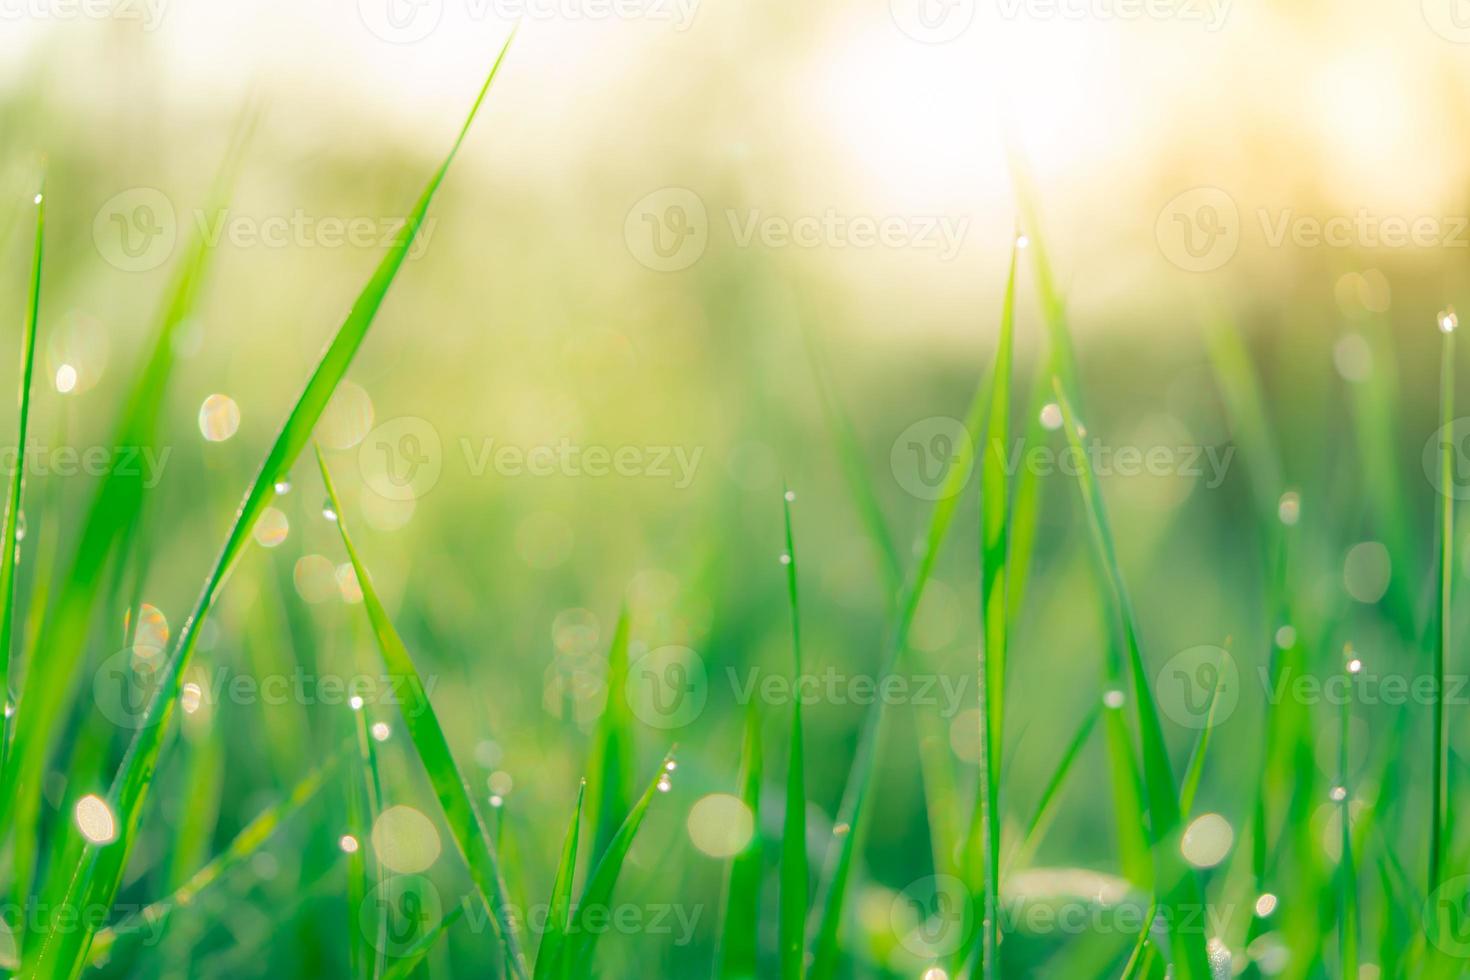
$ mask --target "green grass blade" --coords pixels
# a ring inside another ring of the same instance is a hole
[[[539,944],[534,967],[534,980],[551,980],[560,976],[569,968],[563,957],[571,922],[571,899],[576,867],[582,811],[587,782],[583,780],[579,787],[574,812],[566,835],[554,878],[546,925]]]
[[[1179,801],[1161,725],[1142,658],[1135,618],[1099,487],[1088,465],[1074,466],[1091,533],[1094,552],[1111,586],[1111,603],[1107,604],[1114,615],[1114,632],[1121,634],[1126,652],[1143,752],[1143,774],[1150,818],[1149,835],[1154,850],[1156,887],[1165,890],[1163,904],[1168,912],[1174,940],[1173,960],[1181,980],[1206,980],[1210,975],[1203,934],[1182,931],[1179,910],[1202,909],[1196,877],[1183,866],[1174,841],[1181,823]],[[1077,460],[1087,460],[1076,415],[1059,379],[1054,385],[1069,444]]]
[[[317,421],[367,333],[422,224],[429,205],[466,136],[505,55],[503,48],[447,157],[430,180],[397,237],[330,344],[287,419],[238,510],[230,532],[194,609],[184,624],[140,727],[127,751],[108,799],[118,827],[118,839],[107,845],[87,848],[73,881],[74,894],[67,896],[88,907],[111,907],[143,813],[143,805],[198,636],[199,625],[208,616],[225,581],[240,556],[259,517],[274,497],[274,485],[289,469],[304,448]],[[52,931],[42,944],[36,968],[41,975],[72,976],[81,968],[95,925],[65,932]],[[504,935],[515,968],[523,975],[525,971],[512,935]],[[483,880],[480,885],[487,890],[492,882]]]
[[[980,719],[980,756],[976,807],[980,814],[980,837],[985,869],[984,910],[982,921],[982,970],[986,980],[999,976],[1001,770],[1004,694],[1008,634],[1007,565],[1009,502],[1008,456],[1017,246],[1013,245],[1003,304],[1000,333],[992,375],[989,415],[981,462],[979,574],[982,636],[978,664]]]
[[[25,466],[16,464],[10,478],[0,536],[0,682],[4,683],[0,691],[7,709],[12,703],[11,671],[13,622],[15,599],[15,569],[17,558],[17,529],[22,497]],[[35,199],[36,219],[28,304],[22,337],[16,446],[22,457],[27,442],[35,345],[39,317],[44,249],[46,201],[44,178]],[[9,737],[8,726],[0,722],[0,770],[5,767]]]
[[[752,820],[752,838],[746,848],[732,858],[722,903],[716,975],[721,980],[755,980],[757,973],[757,949],[756,942],[762,866],[762,842],[760,830],[759,801],[763,772],[760,713],[757,699],[751,699],[747,708],[742,752],[740,798],[747,808]]]
[[[222,852],[196,871],[169,895],[125,917],[113,926],[100,930],[94,939],[89,954],[89,962],[96,964],[104,962],[117,942],[143,929],[145,924],[166,916],[179,909],[189,907],[204,892],[258,852],[279,828],[305,807],[317,794],[347,753],[345,747],[300,780],[289,794],[260,813],[245,826]]]
[[[318,449],[318,463],[337,521],[338,529],[363,594],[363,602],[388,674],[406,690],[400,709],[412,743],[427,772],[450,829],[484,903],[496,926],[513,974],[524,978],[526,971],[497,854],[484,819],[455,760],[415,665],[383,606],[346,527],[344,513],[324,458]]]
[[[15,827],[18,837],[29,836],[37,808],[44,765],[75,678],[82,667],[92,612],[110,559],[139,520],[145,498],[141,476],[124,468],[111,468],[93,497],[70,559],[58,581],[64,583],[39,626],[33,648],[48,651],[29,664],[13,723],[13,765],[7,765],[0,780],[0,841]],[[145,367],[128,395],[112,446],[154,447],[157,443],[157,424],[174,358],[177,331],[192,312],[204,285],[213,251],[206,235],[196,233],[172,280],[162,308],[159,326]],[[223,206],[249,136],[249,119],[239,130],[217,178],[210,202],[216,211]],[[18,869],[17,880],[28,880],[28,869]]]
[[[1210,692],[1203,726],[1199,731],[1182,779],[1179,804],[1182,818],[1187,818],[1192,810],[1195,797],[1203,775],[1204,765],[1214,724],[1217,705],[1224,672],[1217,663],[1217,684]]]
[[[1353,856],[1352,825],[1350,810],[1353,801],[1349,779],[1349,737],[1352,696],[1342,698],[1339,711],[1338,782],[1334,796],[1337,800],[1340,824],[1339,901],[1338,937],[1339,943],[1339,975],[1346,977],[1359,977],[1358,934],[1359,906],[1356,868]],[[1361,663],[1353,659],[1350,645],[1345,653],[1346,663],[1343,669],[1344,690],[1352,692],[1351,675],[1361,668]]]
[[[1450,439],[1441,439],[1439,464],[1439,519],[1438,580],[1439,584],[1436,646],[1434,658],[1434,692],[1432,696],[1432,777],[1428,882],[1426,892],[1431,894],[1442,882],[1442,862],[1447,842],[1446,828],[1448,797],[1448,747],[1444,695],[1447,653],[1451,643],[1451,607],[1453,574],[1454,498],[1447,488],[1452,487],[1455,447]],[[1453,313],[1441,313],[1440,318],[1442,334],[1440,392],[1440,431],[1448,431],[1454,420],[1454,387],[1455,379]]]
[[[800,980],[804,972],[808,879],[803,733],[800,698],[793,698],[780,868],[779,925],[778,938],[780,973],[783,980]],[[786,553],[781,557],[786,569],[787,589],[790,609],[793,656],[793,683],[799,686],[803,667],[800,637],[797,564],[791,515],[792,491],[784,490],[783,507]]]
[[[1060,793],[1077,759],[1096,725],[1101,710],[1095,706],[1084,718],[1064,751],[1038,800],[1014,860],[1016,867],[1026,867],[1054,817]]]
[[[630,705],[624,694],[628,672],[629,614],[626,604],[621,609],[609,649],[605,706],[599,721],[592,762],[590,766],[592,793],[591,811],[594,834],[591,855],[594,860],[603,853],[630,807],[634,791],[633,755],[634,751],[633,723]]]
[[[670,788],[670,774],[675,767],[672,749],[660,764],[656,775],[633,806],[606,852],[602,855],[588,879],[578,904],[569,960],[576,965],[581,975],[592,976],[596,943],[604,930],[596,924],[595,916],[603,913],[609,905],[624,862],[655,794]]]

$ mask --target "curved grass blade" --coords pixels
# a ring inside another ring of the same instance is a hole
[[[1086,464],[1074,467],[1091,534],[1094,553],[1111,586],[1111,602],[1105,604],[1113,614],[1114,634],[1121,634],[1127,655],[1143,752],[1143,774],[1150,818],[1149,834],[1154,853],[1155,887],[1163,892],[1161,903],[1168,915],[1173,941],[1172,957],[1181,980],[1208,980],[1210,975],[1203,934],[1183,930],[1180,915],[1191,915],[1203,910],[1197,878],[1183,866],[1174,841],[1181,824],[1179,801],[1160,721],[1148,683],[1131,602],[1121,570],[1100,490],[1091,469]],[[1077,460],[1087,459],[1078,422],[1071,403],[1058,380],[1053,383],[1070,447]]]
[[[16,464],[10,478],[0,536],[0,679],[7,716],[12,702],[11,671],[13,622],[15,599],[15,567],[17,559],[17,530],[22,497],[25,466]],[[23,331],[21,353],[16,448],[23,459],[28,432],[35,345],[39,317],[45,230],[45,178],[35,198],[36,219],[28,306]],[[8,754],[9,736],[8,724],[0,723],[0,771],[5,768]]]
[[[289,469],[304,448],[317,421],[367,333],[422,224],[429,205],[466,136],[505,55],[503,48],[446,159],[430,180],[397,237],[321,359],[246,494],[230,532],[200,596],[185,623],[136,734],[127,751],[107,801],[118,825],[118,839],[105,845],[86,848],[67,899],[78,907],[111,907],[141,819],[146,796],[203,620],[209,615],[228,575],[240,556],[259,517],[274,497],[276,481]],[[48,933],[35,966],[42,976],[71,976],[80,970],[95,927],[90,924],[81,929]],[[524,975],[524,965],[516,954],[511,961]],[[514,938],[507,933],[507,947],[514,950]]]
[[[1100,709],[1095,706],[1086,716],[1066,748],[1045,787],[1039,799],[1019,848],[1014,857],[1015,867],[1026,867],[1054,817],[1061,790],[1097,722]]]
[[[1214,723],[1219,694],[1223,681],[1224,672],[1217,663],[1216,683],[1210,692],[1203,727],[1200,729],[1183,777],[1180,792],[1180,809],[1182,818],[1187,818],[1191,812],[1195,796],[1202,778],[1205,760]]]
[[[762,845],[760,832],[759,799],[763,773],[763,760],[758,700],[752,698],[747,708],[742,755],[740,796],[752,818],[753,835],[750,844],[732,859],[722,905],[722,924],[719,932],[716,975],[721,980],[755,980],[757,973],[756,939],[761,878]]]
[[[553,980],[566,974],[569,966],[564,957],[565,946],[571,923],[571,897],[576,867],[581,817],[587,782],[583,780],[580,784],[572,820],[568,830],[555,874],[546,925],[538,949],[534,966],[534,980]]]
[[[363,595],[363,602],[388,673],[405,691],[400,709],[411,741],[428,774],[452,834],[496,928],[512,972],[519,978],[527,975],[497,854],[485,821],[455,761],[442,728],[413,661],[386,612],[345,526],[345,515],[324,458],[318,448],[317,457],[321,475],[335,514],[337,526]]]
[[[605,707],[599,720],[594,753],[590,768],[592,784],[591,814],[594,833],[591,853],[593,860],[601,855],[619,827],[631,804],[634,791],[633,755],[634,741],[631,708],[624,694],[628,669],[628,647],[630,627],[628,608],[623,604],[609,649]]]
[[[604,930],[597,925],[595,917],[606,912],[624,862],[655,794],[667,790],[670,784],[669,775],[675,767],[672,748],[660,764],[657,774],[634,805],[607,850],[598,861],[585,886],[577,908],[570,960],[577,965],[581,975],[594,976],[593,959],[596,943]]]
[[[148,924],[167,917],[177,910],[188,907],[206,890],[259,851],[269,840],[277,829],[305,807],[317,794],[347,753],[345,746],[321,766],[307,774],[288,795],[259,814],[245,826],[222,852],[195,872],[167,897],[156,901],[98,932],[89,950],[89,964],[104,963],[117,942],[146,928]]]
[[[804,972],[808,879],[803,733],[800,698],[793,698],[780,868],[778,947],[781,977],[785,980],[800,980]],[[787,589],[790,609],[793,657],[793,683],[799,685],[803,667],[800,638],[797,565],[790,507],[795,495],[789,490],[783,490],[783,509],[786,551],[782,558],[786,569]]]

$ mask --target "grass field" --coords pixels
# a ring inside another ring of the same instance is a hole
[[[612,93],[637,86],[595,57],[569,68],[536,12],[436,73],[406,115],[381,93],[302,99],[312,72],[181,102],[151,26],[44,35],[0,83],[0,335],[17,411],[0,413],[0,668],[8,686],[0,751],[0,968],[19,977],[156,976],[903,978],[1458,977],[1470,973],[1470,835],[1462,825],[1470,710],[1466,657],[1470,430],[1455,303],[1468,310],[1458,190],[1430,203],[1267,191],[1274,154],[1217,171],[1094,144],[1093,198],[1082,199],[1037,128],[1055,91],[1038,82],[1028,117],[985,150],[975,198],[944,189],[957,171],[920,136],[963,129],[968,95],[913,84],[966,37],[896,1],[877,17],[900,43],[898,105],[860,79],[866,40],[818,65],[854,87],[836,125],[866,149],[823,158],[809,118],[753,113],[766,90],[690,69],[684,87],[645,82],[635,105],[587,111],[601,70]],[[667,56],[683,39],[729,70],[719,26],[776,24],[706,4],[667,7],[676,24],[647,49]],[[389,67],[424,51],[410,21],[380,20],[356,13]],[[1227,3],[1220,37],[1276,37]],[[893,166],[904,179],[868,202],[859,175]],[[837,43],[817,14],[773,36]],[[1456,39],[1425,5],[1425,45]],[[118,78],[116,98],[65,79]],[[799,89],[778,51],[772,77]],[[1350,181],[1357,156],[1322,181]],[[568,96],[550,78],[587,80]]]

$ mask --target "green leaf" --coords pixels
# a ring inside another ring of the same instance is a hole
[[[533,975],[536,980],[553,980],[567,973],[570,965],[563,959],[571,922],[571,897],[576,868],[580,824],[586,784],[584,779],[579,787],[575,809],[564,842],[554,879],[547,921],[537,952]]]
[[[1452,642],[1451,611],[1454,564],[1454,497],[1451,491],[1456,448],[1451,440],[1441,437],[1439,449],[1438,605],[1436,645],[1434,655],[1434,691],[1432,697],[1432,745],[1429,873],[1426,893],[1432,893],[1443,881],[1442,863],[1448,842],[1446,827],[1448,802],[1448,744],[1444,694],[1447,655]],[[1440,432],[1448,431],[1454,420],[1454,331],[1442,330],[1440,394]]]
[[[414,749],[425,767],[456,843],[499,934],[510,968],[516,977],[525,977],[526,968],[515,931],[515,924],[495,848],[484,819],[455,760],[417,668],[383,606],[346,527],[344,513],[324,457],[318,449],[318,462],[339,531],[363,595],[363,602],[388,674],[402,690],[400,709]]]
[[[503,48],[446,159],[430,180],[398,235],[321,359],[282,428],[238,510],[230,532],[200,596],[180,632],[174,650],[161,672],[160,682],[126,754],[107,801],[118,825],[116,841],[86,848],[68,893],[68,904],[78,907],[111,907],[143,815],[143,806],[198,637],[200,625],[208,617],[228,576],[243,551],[254,526],[275,495],[274,484],[289,469],[304,448],[321,413],[355,356],[414,240],[432,200],[459,149],[506,53]],[[33,968],[41,976],[74,976],[81,968],[96,925],[90,920],[81,928],[47,933]],[[519,977],[525,969],[511,934],[503,936]],[[486,878],[477,883],[487,891],[492,883]],[[489,869],[472,867],[485,876]]]

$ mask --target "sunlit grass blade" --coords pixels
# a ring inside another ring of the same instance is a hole
[[[1434,654],[1434,691],[1432,697],[1432,776],[1428,883],[1425,891],[1431,893],[1442,883],[1442,862],[1447,842],[1446,827],[1448,800],[1448,746],[1444,691],[1447,657],[1452,642],[1451,611],[1454,549],[1454,497],[1452,493],[1456,446],[1442,434],[1439,449],[1439,496],[1438,599],[1436,647]],[[1439,419],[1442,433],[1447,435],[1454,420],[1454,386],[1455,382],[1454,339],[1455,315],[1448,311],[1440,314],[1439,321],[1442,333]]]
[[[498,859],[484,819],[455,760],[417,668],[387,614],[346,527],[345,515],[324,458],[318,449],[318,463],[345,550],[354,569],[372,627],[387,673],[403,686],[401,712],[412,743],[427,772],[456,843],[499,934],[512,974],[519,977],[525,976],[526,968]]]
[[[591,799],[590,810],[594,832],[591,854],[594,860],[602,853],[615,834],[631,804],[634,791],[634,742],[631,710],[625,691],[628,670],[629,614],[626,604],[621,610],[609,648],[605,707],[599,719],[594,751],[590,765]]]
[[[439,920],[437,924],[418,939],[382,973],[383,980],[406,980],[414,974],[441,939],[465,914],[466,900],[461,900]]]
[[[1142,658],[1134,613],[1122,574],[1100,490],[1088,465],[1074,466],[1091,534],[1093,549],[1111,587],[1110,603],[1105,603],[1113,614],[1113,633],[1121,635],[1126,653],[1142,748],[1144,783],[1148,803],[1150,840],[1153,848],[1156,888],[1161,890],[1161,903],[1169,914],[1173,941],[1172,958],[1181,980],[1206,980],[1210,975],[1203,934],[1182,929],[1179,913],[1202,909],[1198,882],[1192,871],[1184,867],[1174,842],[1181,820],[1178,797],[1160,721]],[[1087,459],[1077,418],[1059,380],[1054,385],[1068,441],[1077,460]]]
[[[37,630],[32,649],[47,651],[27,664],[23,684],[17,684],[17,711],[12,721],[11,764],[0,775],[0,841],[15,829],[19,840],[30,834],[39,803],[43,769],[76,676],[83,662],[93,611],[110,559],[138,521],[144,502],[143,479],[139,472],[116,466],[109,469],[95,493],[67,564],[57,580],[62,584]],[[213,251],[207,236],[196,234],[175,272],[163,304],[151,351],[125,402],[111,445],[152,450],[158,445],[157,424],[175,355],[178,331],[193,311],[205,283]],[[222,208],[250,135],[252,118],[247,116],[227,153],[210,198],[213,210]],[[29,867],[16,868],[18,886],[29,882]]]
[[[242,829],[222,852],[196,871],[168,896],[132,913],[112,926],[100,930],[94,938],[89,954],[89,963],[96,964],[104,963],[117,943],[145,928],[145,924],[167,917],[178,910],[190,907],[200,895],[258,852],[279,828],[305,807],[317,794],[348,752],[345,746],[324,763],[301,779],[286,796],[261,812]]]
[[[1004,694],[1008,634],[1007,567],[1009,500],[1008,453],[1017,248],[1013,245],[1003,304],[1000,333],[992,373],[988,419],[981,457],[979,578],[982,639],[978,657],[980,745],[976,808],[979,812],[981,854],[969,856],[984,861],[984,893],[982,923],[982,971],[987,980],[999,976],[1001,771]]]
[[[573,882],[575,876],[583,805],[587,782],[583,780],[579,786],[575,807],[555,873],[546,924],[537,950],[533,976],[537,980],[553,980],[568,973],[569,966],[564,957],[567,939],[571,925],[571,905]]]
[[[654,796],[670,788],[670,774],[675,767],[672,749],[660,764],[656,775],[635,803],[604,854],[599,859],[588,879],[577,906],[568,957],[582,976],[595,976],[594,957],[596,944],[604,930],[598,925],[596,917],[604,914],[609,905],[624,863]]]
[[[322,357],[246,493],[224,545],[190,616],[186,619],[137,732],[128,749],[107,800],[117,825],[117,839],[108,845],[87,847],[67,899],[85,907],[111,907],[143,815],[143,805],[198,638],[200,625],[210,613],[229,573],[242,553],[257,521],[275,495],[274,486],[288,471],[306,445],[325,406],[350,365],[412,245],[431,202],[466,135],[506,53],[503,47],[451,150],[429,182],[398,235]],[[35,968],[40,975],[72,976],[80,969],[96,925],[90,923],[83,928],[64,932],[52,930],[41,945]],[[517,976],[524,975],[524,965],[512,934],[503,936]],[[471,867],[486,877],[478,883],[487,891],[493,886],[488,866],[472,860]]]
[[[1352,696],[1341,698],[1338,731],[1338,783],[1332,795],[1338,804],[1341,855],[1338,868],[1339,888],[1338,942],[1339,948],[1339,975],[1345,977],[1359,977],[1359,902],[1356,866],[1353,856],[1353,823],[1350,812],[1353,802],[1349,778],[1350,732]],[[1361,662],[1354,659],[1350,645],[1344,653],[1345,664],[1342,670],[1345,691],[1352,691],[1352,674],[1361,670]]]
[[[15,574],[18,524],[22,499],[25,465],[15,465],[10,477],[0,535],[0,682],[7,719],[13,699],[11,682],[12,637],[14,632]],[[28,301],[21,343],[16,449],[19,458],[23,459],[27,441],[35,347],[40,310],[46,207],[44,178],[35,197],[36,218]],[[9,735],[8,722],[0,722],[0,770],[5,767],[8,755]]]
[[[752,698],[747,708],[742,749],[740,797],[751,817],[752,837],[746,847],[732,858],[722,903],[715,976],[720,980],[754,980],[757,974],[757,936],[762,868],[762,841],[759,804],[763,772],[760,713],[757,700]]]
[[[800,980],[804,973],[808,878],[803,730],[800,698],[793,698],[780,867],[779,923],[778,938],[780,973],[783,980]],[[786,572],[793,654],[793,684],[799,686],[803,668],[801,646],[798,589],[798,569],[791,515],[792,492],[788,489],[782,493],[786,551],[782,557]]]
[[[359,708],[352,712],[353,733],[359,765],[356,774],[350,780],[353,798],[361,800],[363,812],[357,817],[355,831],[359,844],[358,850],[349,856],[349,874],[362,894],[350,907],[358,910],[373,888],[381,888],[386,878],[381,860],[372,861],[372,888],[368,884],[368,849],[364,845],[370,840],[371,830],[382,811],[384,797],[376,741],[370,734],[366,713]],[[380,976],[383,970],[387,947],[388,909],[384,903],[377,903],[376,942],[369,938],[361,928],[354,930],[363,941],[360,964],[370,976]]]

